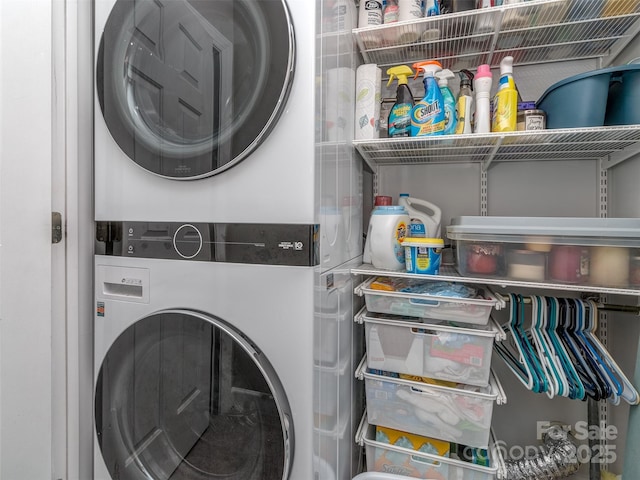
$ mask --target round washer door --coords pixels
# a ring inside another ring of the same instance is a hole
[[[98,444],[105,465],[112,479],[127,480],[285,480],[289,478],[294,442],[290,408],[278,377],[264,356],[246,337],[218,318],[191,311],[169,310],[143,318],[125,330],[110,347],[103,361],[97,378],[95,394],[95,421]]]
[[[237,164],[257,148],[270,132],[284,108],[293,77],[295,57],[293,25],[284,0],[117,0],[107,20],[100,42],[96,68],[97,94],[107,128],[123,152],[137,164],[155,174],[175,179],[195,179],[217,174]]]

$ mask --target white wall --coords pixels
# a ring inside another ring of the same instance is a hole
[[[51,0],[3,0],[0,4],[0,263],[0,478],[10,480],[51,478],[52,444],[51,289],[51,235],[52,83]]]

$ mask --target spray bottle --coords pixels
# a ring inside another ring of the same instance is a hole
[[[423,3],[425,4],[424,11],[424,16],[426,17],[435,16],[440,14],[440,10],[439,1],[437,0],[427,0]]]
[[[509,56],[503,58],[500,64],[500,78],[497,92],[494,97],[491,132],[505,132],[516,131],[517,127],[517,112],[518,94],[513,77],[513,57]]]
[[[396,101],[389,112],[388,119],[388,137],[409,137],[411,132],[411,112],[414,106],[414,99],[407,82],[407,76],[414,74],[412,69],[405,65],[393,67],[388,69],[389,80],[387,86],[390,86],[397,76],[398,84],[396,95]]]
[[[492,75],[490,67],[487,63],[479,66],[473,82],[476,97],[475,124],[475,133],[489,133],[491,129],[490,95],[492,84]]]
[[[441,64],[436,61],[425,61],[413,64],[416,74],[415,79],[419,74],[419,70],[423,70],[423,81],[425,89],[424,97],[418,102],[414,106],[411,113],[411,136],[431,136],[444,134],[445,121],[444,100],[441,92],[435,77],[435,73],[442,70]]]
[[[441,237],[441,211],[439,207],[425,200],[410,197],[408,193],[401,193],[399,196],[398,205],[404,206],[410,217],[410,237],[437,238]],[[422,207],[419,210],[416,206]]]
[[[444,69],[435,73],[440,90],[442,94],[444,103],[445,119],[444,134],[446,135],[455,133],[456,126],[458,121],[456,113],[456,100],[451,90],[448,85],[448,80],[456,78],[451,70]]]
[[[457,123],[455,133],[458,134],[465,134],[472,133],[472,125],[471,121],[473,113],[473,103],[472,84],[474,77],[473,73],[468,70],[464,69],[458,73],[460,80],[460,87],[456,105]]]

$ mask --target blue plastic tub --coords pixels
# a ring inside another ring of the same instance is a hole
[[[640,124],[640,65],[629,65],[623,71],[612,74],[609,92],[606,115],[604,124],[609,126],[620,125]]]
[[[606,125],[621,125],[640,123],[640,111],[633,105],[637,105],[640,88],[640,65],[627,65],[591,71],[564,79],[548,88],[536,103],[538,108],[546,112],[546,127],[551,129],[564,128],[596,127]]]

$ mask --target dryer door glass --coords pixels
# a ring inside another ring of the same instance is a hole
[[[131,480],[204,480],[211,479],[242,480],[288,480],[293,448],[293,434],[290,409],[280,382],[266,359],[245,337],[221,320],[193,312],[175,310],[152,315],[137,322],[122,333],[110,347],[100,368],[95,390],[95,420],[97,439],[105,465],[112,479]]]
[[[134,162],[153,173],[176,179],[193,179],[220,173],[247,157],[267,136],[284,108],[292,80],[295,59],[293,29],[284,0],[118,0],[113,7],[102,34],[96,65],[97,94],[106,125],[117,144]]]

